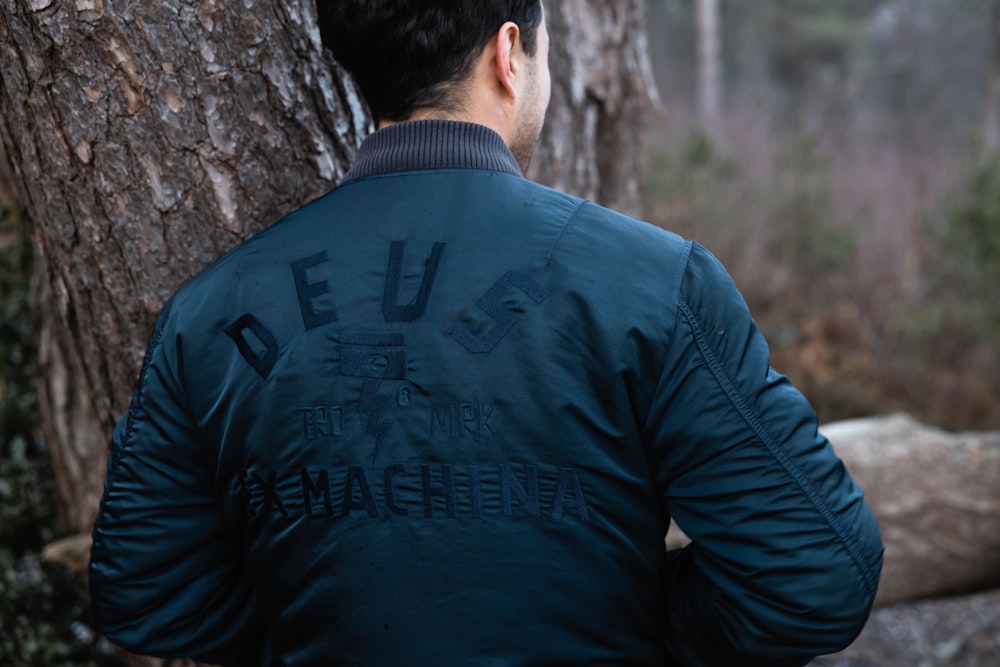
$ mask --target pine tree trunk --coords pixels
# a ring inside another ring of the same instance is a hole
[[[344,171],[368,123],[357,94],[324,56],[314,28],[312,3],[290,0],[226,9],[220,1],[203,0],[199,3],[4,1],[0,3],[0,135],[13,166],[21,199],[32,222],[40,303],[40,402],[44,438],[51,452],[63,522],[68,531],[88,531],[101,493],[108,436],[117,417],[126,409],[149,331],[160,305],[182,282],[240,240],[332,186]]]
[[[371,124],[355,88],[321,49],[310,0],[164,2],[112,0],[0,0],[0,142],[9,160],[19,197],[32,223],[40,324],[40,406],[44,438],[52,457],[61,519],[69,532],[89,532],[102,489],[109,436],[116,419],[126,410],[151,326],[162,303],[182,282],[241,240],[337,184]],[[642,1],[552,0],[546,4],[553,41],[553,101],[531,178],[633,214],[638,212],[643,116],[655,98],[646,49]]]
[[[529,175],[533,179],[632,215],[640,215],[639,179],[642,163],[645,116],[659,103],[649,59],[645,15],[645,2],[641,0],[551,0],[545,3],[546,18],[552,38],[551,61],[553,84],[552,100],[541,142]]]

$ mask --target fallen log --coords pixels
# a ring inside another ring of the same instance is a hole
[[[1000,432],[974,433],[950,433],[921,424],[905,414],[852,420],[825,425],[822,429],[856,481],[860,484],[879,522],[886,552],[877,605],[986,589],[1000,585]]]

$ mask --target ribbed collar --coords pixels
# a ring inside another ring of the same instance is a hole
[[[373,175],[403,171],[429,169],[477,169],[497,171],[517,176],[523,176],[518,163],[500,135],[485,126],[471,123],[442,120],[428,120],[397,123],[375,132],[364,139],[353,164],[344,178],[344,182]]]

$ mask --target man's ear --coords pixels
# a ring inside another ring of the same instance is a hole
[[[512,22],[506,22],[499,30],[496,37],[496,73],[499,84],[511,98],[515,98],[517,94],[515,82],[521,66],[520,48],[520,31],[518,25]]]

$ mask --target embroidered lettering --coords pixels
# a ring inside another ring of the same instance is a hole
[[[446,509],[448,518],[456,518],[455,487],[452,465],[441,464],[441,483],[432,482],[431,466],[423,463],[421,467],[424,507],[424,518],[433,518],[434,497],[441,497],[445,499]]]
[[[501,465],[501,486],[503,502],[503,510],[504,516],[513,517],[513,500],[516,496],[519,503],[529,516],[539,516],[540,512],[538,486],[538,478],[537,467],[532,465],[525,465],[527,489],[521,484],[510,465]]]
[[[333,516],[333,510],[330,491],[328,471],[324,469],[319,472],[318,478],[314,483],[309,471],[305,468],[301,468],[302,495],[304,500],[306,513],[310,516],[314,514],[313,505],[313,500],[321,500],[326,516]]]
[[[343,409],[339,406],[315,406],[298,409],[302,415],[303,433],[305,441],[310,441],[328,438],[338,438],[342,436],[344,431],[343,420]]]
[[[448,335],[472,353],[487,353],[493,350],[517,322],[517,318],[503,305],[503,298],[511,289],[516,288],[523,292],[536,304],[542,303],[547,297],[547,291],[532,278],[526,274],[512,271],[504,275],[477,303],[478,308],[488,314],[494,323],[494,328],[482,335],[477,335],[469,325],[461,322],[453,325],[448,331]]]
[[[291,265],[296,290],[303,322],[306,330],[308,331],[329,323],[337,321],[337,313],[332,309],[317,312],[315,301],[324,295],[331,293],[328,282],[324,280],[310,283],[308,277],[309,269],[328,262],[327,253],[323,251],[314,255],[295,261]]]
[[[452,437],[458,436],[458,422],[456,416],[456,409],[454,405],[449,405],[441,408],[433,407],[431,413],[431,435],[433,436],[439,432],[445,433]]]
[[[405,467],[400,464],[394,464],[385,468],[384,475],[384,481],[386,504],[389,510],[393,513],[400,516],[408,516],[408,510],[396,502],[393,481],[395,476],[405,472]]]
[[[277,361],[279,348],[275,337],[260,320],[248,312],[225,329],[225,333],[235,342],[238,350],[245,360],[266,380]]]
[[[343,502],[340,516],[345,517],[354,509],[366,511],[370,518],[378,518],[378,513],[374,496],[363,469],[361,466],[353,465],[349,467],[344,489]],[[361,496],[360,500],[355,498],[354,486],[357,486]]]
[[[445,243],[435,243],[427,260],[422,281],[414,301],[405,306],[398,305],[398,301],[403,270],[403,261],[407,242],[397,241],[391,244],[389,260],[384,288],[382,312],[386,322],[410,322],[418,319],[425,313],[445,247]]]
[[[493,413],[495,405],[490,404],[470,403],[466,403],[461,406],[462,412],[463,432],[479,436],[486,434],[487,430],[491,435],[497,433],[490,424],[490,419]]]
[[[431,407],[430,433],[432,437],[439,434],[445,434],[451,437],[495,435],[497,432],[491,422],[495,409],[495,404],[472,402],[441,406],[435,406]]]
[[[580,520],[584,522],[589,522],[589,513],[579,476],[576,470],[572,468],[561,468],[559,484],[556,492],[551,515],[554,520],[562,519],[566,509],[575,509]],[[570,494],[572,498],[568,498]]]
[[[373,469],[359,465],[346,465],[335,468],[300,467],[281,471],[243,469],[236,471],[231,489],[235,500],[251,521],[266,521],[283,518],[327,518],[331,520],[381,520],[406,518],[410,520],[501,519],[515,520],[591,522],[591,510],[578,469],[540,464],[498,464],[494,465],[431,463],[411,464],[393,463],[381,469],[378,477]]]
[[[272,507],[276,507],[280,513],[284,518],[288,516],[285,506],[277,490],[277,472],[268,471],[266,481],[254,472],[251,476],[256,484],[261,487],[264,496],[262,514],[265,516],[271,515]]]
[[[482,513],[482,484],[478,465],[468,465],[470,480],[470,490],[472,510],[472,516],[477,519],[481,517]]]
[[[479,466],[475,465],[469,465],[469,483],[471,488],[472,500],[472,518],[477,519],[483,515],[483,482],[479,475]]]

